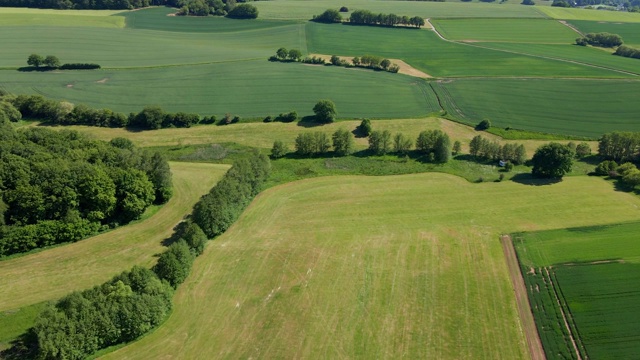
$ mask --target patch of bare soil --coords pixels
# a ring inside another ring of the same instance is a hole
[[[460,42],[469,43],[475,43],[480,42],[479,40],[469,39],[463,39],[465,40],[460,40]]]
[[[410,65],[403,61],[399,59],[389,59],[392,64],[396,64],[400,68],[399,73],[404,74],[410,76],[421,78],[431,78],[432,76],[419,70],[414,68]],[[319,54],[310,54],[309,56],[313,57],[313,56],[324,59],[326,62],[330,62],[331,55]],[[350,63],[352,63],[353,57],[343,56],[339,56],[340,59]],[[349,68],[352,69],[359,69],[357,68]]]
[[[105,83],[110,79],[107,77],[100,80],[97,80],[96,83],[100,83],[103,84]]]
[[[67,88],[71,88],[75,85],[71,84],[67,84],[66,86]]]

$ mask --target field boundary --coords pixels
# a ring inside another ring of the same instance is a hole
[[[532,360],[546,360],[546,356],[542,344],[539,334],[537,330],[522,273],[521,272],[516,252],[510,235],[502,235],[500,238],[506,261],[508,270],[512,281],[516,298],[518,313]]]

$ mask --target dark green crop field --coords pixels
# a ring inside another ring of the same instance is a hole
[[[539,333],[548,358],[560,358],[573,359],[578,357],[595,359],[610,358],[633,358],[639,351],[640,329],[637,325],[640,320],[640,286],[637,281],[640,276],[640,245],[637,241],[637,235],[640,230],[639,222],[618,225],[556,230],[532,233],[516,234],[514,240]]]
[[[605,32],[617,34],[621,36],[625,44],[632,46],[640,46],[640,23],[607,22],[599,21],[585,21],[573,20],[569,22],[583,33],[594,33]]]

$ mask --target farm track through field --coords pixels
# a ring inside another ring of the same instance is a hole
[[[525,283],[522,275],[514,246],[510,235],[502,235],[500,238],[511,279],[513,283],[517,306],[520,319],[532,360],[546,360],[546,357],[539,334],[537,330],[530,304]]]
[[[559,311],[562,317],[564,325],[565,326],[577,358],[579,360],[583,360],[580,352],[578,349],[578,345],[574,334],[567,318],[567,314],[565,312],[565,306],[562,305],[561,297],[558,293],[556,286],[547,267],[543,268],[546,273],[552,293],[557,303]]]
[[[72,292],[86,289],[104,282],[121,271],[128,270],[134,265],[151,266],[156,260],[155,255],[164,250],[162,242],[172,234],[174,226],[188,214],[199,198],[209,190],[228,169],[228,165],[197,163],[170,163],[174,184],[174,194],[170,201],[147,219],[87,239],[0,262],[0,311],[16,309],[44,301],[55,300]]]
[[[532,54],[524,52],[507,50],[503,49],[498,49],[486,46],[479,45],[476,43],[470,43],[462,41],[456,41],[445,38],[431,22],[428,17],[427,21],[437,36],[441,39],[447,42],[459,44],[473,47],[513,54],[530,57],[557,61],[579,65],[605,70],[616,72],[622,74],[634,76],[640,76],[640,72],[633,72],[616,69],[584,62],[554,57]],[[512,77],[516,79],[521,77]]]

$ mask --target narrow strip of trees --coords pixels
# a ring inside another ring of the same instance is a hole
[[[36,54],[32,54],[27,58],[27,63],[31,68],[20,68],[19,71],[24,71],[35,70],[46,71],[59,69],[60,70],[85,70],[100,69],[100,65],[91,63],[66,63],[61,65],[60,60],[55,56],[51,55],[47,55],[46,57]]]
[[[208,1],[202,0],[179,0],[175,6],[181,8],[177,14],[177,15],[186,16],[207,16],[211,15],[216,16],[225,16],[229,18],[242,19],[256,19],[259,13],[257,8],[253,5],[244,3],[239,4],[234,0],[212,0]]]
[[[470,155],[487,160],[502,160],[506,162],[510,162],[515,165],[524,164],[527,158],[525,147],[521,144],[507,144],[501,145],[496,141],[491,141],[477,134],[471,141],[469,145],[469,151]]]
[[[633,48],[625,45],[620,45],[613,54],[614,55],[631,58],[640,59],[640,49]]]
[[[348,22],[355,25],[383,26],[392,27],[399,25],[408,26],[419,28],[425,25],[425,19],[419,16],[410,17],[408,16],[401,16],[393,14],[375,14],[367,10],[356,10],[351,13]]]
[[[600,47],[610,48],[622,45],[623,41],[620,35],[603,32],[604,33],[589,33],[582,37],[576,39],[576,44],[582,46],[590,45]]]

